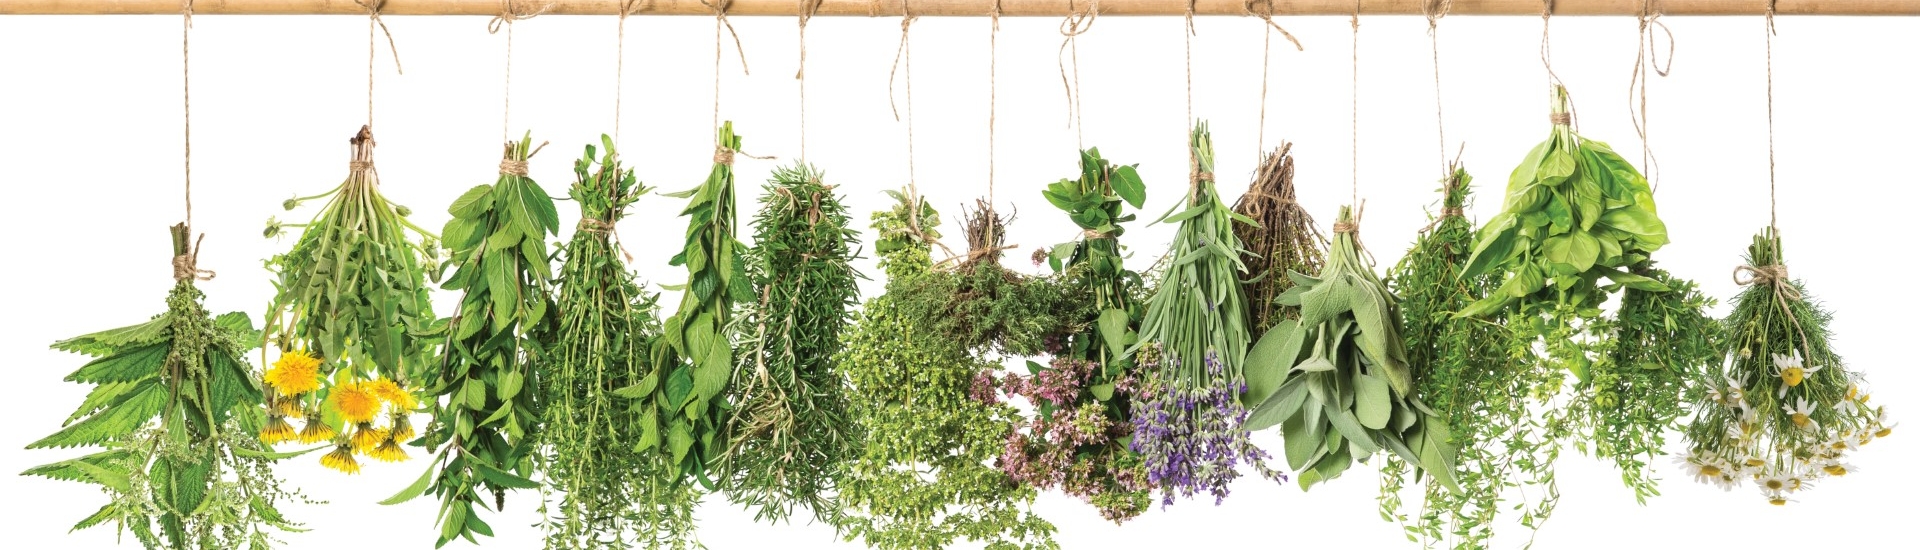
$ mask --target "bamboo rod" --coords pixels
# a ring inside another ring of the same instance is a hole
[[[0,0],[0,15],[179,14],[183,0]],[[192,5],[195,15],[365,15],[365,9],[351,0],[195,0]],[[1776,0],[1776,13],[1786,15],[1920,16],[1920,0]],[[506,0],[386,0],[382,15],[496,15],[501,13]],[[1653,2],[1664,15],[1762,15],[1768,0],[1657,0]],[[620,0],[514,0],[517,9],[551,15],[615,15]],[[1100,16],[1178,16],[1187,13],[1185,0],[1104,0],[1096,3]],[[1454,0],[1450,15],[1540,15],[1542,0]],[[1554,0],[1554,15],[1636,15],[1645,4],[1643,0]],[[815,16],[899,16],[902,0],[823,0]],[[1066,16],[1070,11],[1087,9],[1093,0],[1000,0],[1002,16]],[[994,0],[909,0],[916,16],[987,16]],[[1346,15],[1354,12],[1354,0],[1272,0],[1274,15]],[[728,16],[795,16],[800,3],[793,0],[733,0]],[[643,0],[639,15],[713,15],[712,9],[697,0]],[[1360,12],[1369,15],[1420,15],[1426,0],[1360,0]],[[1247,15],[1246,0],[1194,0],[1194,15]]]

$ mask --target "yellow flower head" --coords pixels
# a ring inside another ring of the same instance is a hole
[[[265,426],[259,434],[259,440],[268,445],[276,444],[293,440],[295,436],[295,431],[281,415],[270,415]]]
[[[266,384],[274,388],[283,396],[295,396],[316,390],[320,387],[319,367],[322,361],[301,350],[285,352],[262,376]]]
[[[399,443],[390,437],[382,442],[371,451],[367,453],[370,457],[386,462],[397,462],[406,460],[408,457],[406,453]]]
[[[372,393],[381,399],[390,402],[399,410],[408,411],[415,409],[418,405],[412,393],[390,379],[380,378],[369,383],[368,387]]]
[[[338,433],[318,415],[314,414],[306,417],[305,425],[299,434],[300,441],[304,444],[311,444],[333,439]]]
[[[1827,474],[1838,477],[1847,475],[1852,469],[1849,465],[1841,463],[1833,463],[1823,467],[1823,469]]]
[[[1873,433],[1876,438],[1886,437],[1889,436],[1892,432],[1893,427],[1887,426],[1888,427],[1883,427]]]
[[[299,397],[295,396],[293,397],[274,397],[269,399],[269,413],[274,415],[293,418],[301,417],[305,416]]]
[[[1721,475],[1721,470],[1718,466],[1710,464],[1702,465],[1700,469],[1701,475],[1708,477],[1715,477]]]
[[[1777,494],[1769,496],[1769,502],[1776,506],[1785,506],[1789,501],[1782,495]]]
[[[369,388],[370,384],[359,382],[350,382],[334,387],[329,397],[332,404],[346,422],[353,423],[371,423],[381,409],[381,401]]]
[[[321,462],[323,466],[349,474],[357,474],[360,470],[360,466],[354,458],[350,449],[345,445],[337,445],[333,451],[322,457]]]
[[[405,442],[414,438],[417,434],[412,426],[408,415],[404,412],[395,411],[390,416],[391,427],[388,434],[390,439],[400,442]]]
[[[364,454],[370,454],[372,450],[387,438],[386,430],[376,428],[370,422],[356,424],[351,437],[351,446],[356,450]]]

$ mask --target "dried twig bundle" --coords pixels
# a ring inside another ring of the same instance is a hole
[[[1297,203],[1293,182],[1294,166],[1290,143],[1284,143],[1265,156],[1248,190],[1233,206],[1234,212],[1256,221],[1259,225],[1239,224],[1233,230],[1246,249],[1241,258],[1250,276],[1242,285],[1249,304],[1249,319],[1254,334],[1262,334],[1283,319],[1298,319],[1298,308],[1276,304],[1277,297],[1294,285],[1285,272],[1318,273],[1324,262],[1326,239],[1318,230],[1311,216]]]

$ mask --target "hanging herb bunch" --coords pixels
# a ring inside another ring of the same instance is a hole
[[[1246,421],[1246,430],[1259,430],[1278,425],[1284,438],[1287,463],[1298,472],[1303,490],[1340,475],[1352,464],[1384,449],[1415,465],[1440,485],[1454,490],[1455,453],[1446,421],[1413,395],[1413,379],[1402,334],[1398,300],[1362,261],[1356,223],[1348,207],[1343,207],[1335,224],[1332,248],[1317,279],[1293,271],[1286,274],[1297,284],[1279,297],[1278,303],[1299,308],[1300,319],[1279,322],[1249,353],[1247,364],[1249,395],[1267,395]]]
[[[1235,235],[1246,247],[1242,259],[1249,276],[1242,284],[1248,301],[1252,334],[1265,334],[1283,319],[1298,319],[1298,308],[1278,304],[1279,295],[1294,285],[1292,279],[1284,275],[1288,272],[1319,273],[1324,262],[1324,239],[1311,217],[1297,201],[1293,182],[1294,160],[1290,153],[1291,143],[1285,143],[1263,157],[1250,188],[1234,203],[1234,212],[1256,223],[1235,225]]]
[[[987,464],[1002,450],[1017,413],[1011,406],[997,401],[990,377],[984,382],[977,376],[996,367],[976,357],[961,340],[928,327],[924,316],[910,314],[900,301],[906,293],[916,291],[933,271],[929,248],[938,236],[939,213],[911,191],[890,193],[899,204],[873,216],[881,267],[888,276],[887,293],[867,301],[835,362],[851,383],[850,418],[864,441],[856,458],[845,464],[837,492],[847,514],[840,528],[848,540],[862,540],[870,547],[885,550],[915,550],[946,547],[962,538],[998,549],[1055,549],[1052,525],[1028,510],[1037,494],[1032,487],[1015,483],[1002,471]]]
[[[1062,318],[1072,318],[1072,309],[1084,309],[1085,302],[1072,298],[1050,279],[1026,276],[1009,270],[1000,264],[1007,227],[1013,216],[1002,217],[983,199],[972,209],[963,209],[969,246],[966,254],[945,260],[912,281],[912,285],[900,285],[896,297],[903,312],[932,333],[952,337],[963,348],[982,355],[995,352],[1024,356],[1043,354],[1046,343],[1062,334]]]
[[[147,549],[265,549],[274,546],[271,530],[295,532],[305,530],[282,516],[278,506],[290,500],[307,501],[284,487],[271,470],[271,462],[303,453],[275,453],[257,435],[268,420],[256,408],[262,394],[244,357],[260,340],[244,312],[211,317],[202,304],[203,294],[194,286],[198,248],[185,224],[172,226],[175,284],[167,299],[167,311],[144,323],[58,341],[52,348],[92,356],[93,360],[66,377],[67,381],[95,385],[59,431],[26,446],[30,449],[96,446],[106,450],[28,469],[25,474],[99,485],[111,501],[73,526],[75,530],[107,524],[130,533]]]
[[[798,507],[831,525],[840,524],[836,490],[838,471],[859,449],[857,428],[850,423],[847,382],[832,361],[843,349],[841,337],[853,321],[850,308],[857,305],[859,275],[850,264],[857,256],[858,232],[849,227],[849,216],[833,186],[823,183],[821,171],[802,164],[775,171],[761,198],[761,208],[753,222],[756,244],[746,257],[748,275],[760,297],[743,311],[744,326],[753,328],[738,366],[740,377],[729,400],[734,409],[728,420],[729,449],[722,458],[723,484],[731,500],[756,509],[756,519],[786,521]]]
[[[1862,376],[1849,370],[1830,345],[1830,314],[1807,294],[1804,284],[1789,277],[1778,234],[1770,228],[1755,236],[1737,273],[1744,288],[1735,298],[1733,312],[1727,320],[1726,362],[1697,404],[1697,413],[1686,430],[1689,452],[1680,459],[1695,480],[1729,490],[1749,480],[1772,504],[1785,505],[1793,495],[1826,478],[1845,476],[1858,469],[1846,461],[1848,454],[1876,439],[1891,435],[1894,426],[1884,405],[1873,406]]]
[[[736,211],[732,160],[742,141],[728,121],[718,129],[718,142],[709,176],[700,186],[666,196],[690,199],[682,214],[689,219],[684,248],[669,263],[688,268],[687,283],[667,288],[684,291],[678,310],[665,321],[662,337],[653,344],[650,357],[654,369],[634,385],[621,390],[621,394],[639,400],[635,403],[643,429],[633,451],[661,453],[671,466],[668,481],[675,486],[697,480],[705,487],[713,487],[707,464],[719,458],[728,444],[721,432],[727,405],[723,397],[734,367],[731,333],[735,304],[754,301],[751,282],[745,273],[744,247],[736,239]]]
[[[311,199],[329,198],[325,207],[309,224],[289,225],[270,220],[267,235],[276,236],[286,227],[304,228],[293,249],[267,262],[277,276],[276,293],[266,317],[268,335],[282,354],[264,374],[268,420],[259,437],[266,442],[335,443],[335,450],[321,457],[321,464],[348,474],[360,471],[357,455],[390,462],[408,458],[402,446],[416,434],[409,416],[418,406],[416,379],[437,360],[437,322],[428,297],[427,278],[439,278],[436,237],[405,219],[410,209],[387,200],[381,193],[371,156],[375,142],[365,125],[349,141],[353,151],[347,179],[331,192],[288,200],[284,206],[290,210]]]
[[[1135,366],[1126,350],[1138,340],[1137,329],[1144,314],[1142,277],[1124,266],[1125,250],[1117,241],[1135,215],[1124,211],[1126,205],[1138,209],[1145,201],[1145,187],[1133,165],[1114,166],[1095,149],[1080,152],[1080,178],[1059,180],[1041,193],[1083,230],[1078,239],[1053,247],[1047,258],[1061,284],[1076,295],[1090,296],[1093,308],[1079,316],[1060,319],[1072,330],[1062,337],[1047,340],[1045,350],[1053,359],[1045,366],[1028,360],[1029,377],[1008,372],[998,383],[1007,394],[1025,398],[1035,409],[1025,428],[1010,432],[998,465],[1017,481],[1042,489],[1059,489],[1098,507],[1102,517],[1119,524],[1147,510],[1152,498],[1143,460],[1127,446],[1133,427],[1130,415],[1131,399],[1137,386]],[[981,373],[981,385],[992,383],[991,373]]]
[[[1472,177],[1455,162],[1442,188],[1441,212],[1394,269],[1388,285],[1400,299],[1407,363],[1414,380],[1414,392],[1446,423],[1456,455],[1454,473],[1459,490],[1435,483],[1425,483],[1417,523],[1407,526],[1408,515],[1401,511],[1403,489],[1420,462],[1389,453],[1381,469],[1381,516],[1403,523],[1409,537],[1425,541],[1429,547],[1488,548],[1493,536],[1493,524],[1506,505],[1508,488],[1552,479],[1552,462],[1540,457],[1561,443],[1531,417],[1529,393],[1536,387],[1563,378],[1561,371],[1532,369],[1508,352],[1522,345],[1514,341],[1520,332],[1477,319],[1457,318],[1453,314],[1498,287],[1500,280],[1494,275],[1461,276],[1474,244],[1473,226],[1463,213],[1471,192]],[[1538,498],[1518,505],[1533,513]],[[1527,525],[1535,527],[1543,517],[1537,517]]]
[[[623,167],[609,137],[601,135],[602,154],[591,144],[573,166],[576,179],[568,195],[580,206],[581,220],[564,251],[566,259],[556,280],[558,327],[540,392],[547,404],[542,421],[542,469],[549,488],[562,492],[560,501],[546,510],[544,526],[549,548],[626,548],[634,538],[648,547],[668,547],[692,530],[690,511],[686,521],[676,521],[675,511],[689,511],[697,503],[659,482],[669,465],[651,455],[629,452],[630,444],[641,437],[642,426],[629,401],[616,395],[618,389],[637,383],[649,370],[650,345],[660,334],[657,294],[648,293],[625,263],[614,229],[631,205],[652,189],[637,181],[632,170]]]
[[[474,543],[474,534],[492,536],[492,529],[475,511],[489,509],[481,491],[491,493],[494,511],[503,506],[508,489],[539,489],[541,485],[529,479],[544,406],[537,364],[552,360],[549,355],[559,320],[551,302],[552,275],[544,237],[558,232],[558,216],[551,197],[527,174],[527,160],[539,150],[531,146],[530,133],[518,142],[507,142],[496,183],[474,187],[452,203],[443,235],[458,266],[442,287],[463,292],[456,315],[448,321],[446,350],[429,386],[436,419],[422,439],[422,445],[437,456],[421,478],[382,504],[398,504],[428,491],[440,498],[438,546],[460,537]]]
[[[1246,299],[1241,286],[1244,250],[1234,232],[1234,224],[1254,222],[1230,210],[1220,199],[1211,175],[1213,154],[1207,126],[1202,121],[1190,134],[1192,179],[1187,198],[1155,223],[1180,223],[1163,274],[1149,302],[1134,349],[1142,383],[1132,401],[1134,430],[1130,446],[1145,460],[1149,482],[1161,490],[1163,506],[1203,491],[1223,502],[1242,462],[1250,463],[1263,478],[1284,482],[1285,476],[1265,465],[1266,453],[1252,444],[1242,426],[1248,411],[1242,400],[1255,401],[1242,370],[1250,341]]]

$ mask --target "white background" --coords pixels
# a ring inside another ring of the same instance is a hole
[[[45,348],[57,339],[138,322],[161,310],[170,281],[165,226],[181,220],[180,20],[176,17],[2,17],[0,30],[0,159],[6,185],[6,379],[0,392],[0,474],[68,457],[76,452],[16,450],[55,429],[87,389],[59,380],[84,359]],[[1793,271],[1834,311],[1838,348],[1897,415],[1915,409],[1911,316],[1912,235],[1919,119],[1920,19],[1781,18],[1775,57],[1781,223]],[[208,234],[201,265],[221,274],[203,285],[211,310],[261,313],[272,289],[260,261],[292,244],[259,236],[269,215],[302,222],[315,209],[282,213],[282,199],[331,189],[345,175],[346,140],[366,118],[366,27],[364,18],[200,16],[193,34],[194,228]],[[825,169],[861,221],[911,177],[951,222],[959,204],[988,192],[988,20],[932,17],[913,25],[914,172],[908,171],[907,126],[888,113],[888,69],[900,36],[896,19],[817,18],[809,33],[809,159]],[[1652,82],[1651,142],[1663,168],[1657,197],[1674,242],[1655,256],[1664,267],[1725,299],[1737,291],[1728,275],[1752,235],[1767,223],[1767,141],[1762,19],[1670,17],[1680,50],[1671,76]],[[1663,496],[1639,507],[1607,466],[1571,453],[1561,463],[1562,505],[1537,538],[1539,548],[1898,546],[1917,486],[1915,439],[1907,430],[1858,452],[1859,474],[1823,483],[1791,507],[1772,508],[1750,489],[1728,494],[1689,481],[1662,459]],[[407,73],[396,77],[382,39],[377,92],[377,160],[388,197],[413,207],[416,223],[438,229],[447,202],[471,186],[493,181],[501,144],[504,35],[488,35],[483,18],[390,17]],[[1431,55],[1420,17],[1366,17],[1359,50],[1359,195],[1367,200],[1364,237],[1382,264],[1396,260],[1425,221],[1440,168]],[[1359,468],[1309,494],[1244,478],[1224,506],[1187,501],[1116,528],[1075,499],[1047,494],[1036,504],[1067,548],[1139,548],[1232,541],[1263,548],[1336,542],[1364,548],[1412,548],[1375,514],[1375,475]],[[1149,185],[1148,219],[1169,208],[1185,178],[1185,81],[1179,18],[1102,18],[1078,43],[1087,145],[1139,169]],[[1448,150],[1463,142],[1482,197],[1498,195],[1512,166],[1549,131],[1538,17],[1451,17],[1440,24]],[[696,185],[710,169],[714,27],[707,18],[641,18],[628,21],[622,152],[645,182],[671,192]],[[997,198],[1020,209],[1009,238],[1025,250],[1066,240],[1075,230],[1036,193],[1047,182],[1076,174],[1076,131],[1066,125],[1055,19],[1006,19],[1000,32]],[[581,146],[613,128],[615,19],[552,16],[516,24],[510,128],[554,143],[532,161],[533,176],[562,196]],[[1345,18],[1284,18],[1308,49],[1297,53],[1276,39],[1265,142],[1296,141],[1299,196],[1324,226],[1350,195],[1350,30]],[[287,511],[314,531],[285,537],[290,548],[427,548],[434,538],[430,498],[391,508],[373,504],[418,476],[421,460],[342,477],[305,456],[279,468],[288,482],[331,504]],[[740,192],[750,198],[771,169],[799,154],[793,19],[735,17],[753,73],[742,76],[730,39],[721,68],[721,112],[745,137],[744,150],[781,161],[740,160]],[[1201,18],[1193,45],[1193,114],[1212,121],[1222,192],[1240,193],[1257,157],[1262,24],[1250,18]],[[1639,159],[1627,101],[1637,28],[1631,17],[1554,19],[1555,69],[1574,92],[1583,132]],[[115,534],[101,528],[68,535],[65,527],[97,508],[101,496],[79,484],[0,475],[8,547],[110,547]],[[854,548],[820,525],[763,526],[716,496],[699,511],[703,539],[711,548]],[[648,281],[678,283],[684,274],[666,266],[684,231],[677,199],[647,198],[620,230]],[[537,548],[535,493],[512,494],[489,548]],[[1127,237],[1140,268],[1161,252],[1172,230],[1137,223]],[[1523,544],[1524,529],[1504,523],[1503,548]],[[1489,198],[1469,210],[1483,220],[1499,207]]]

